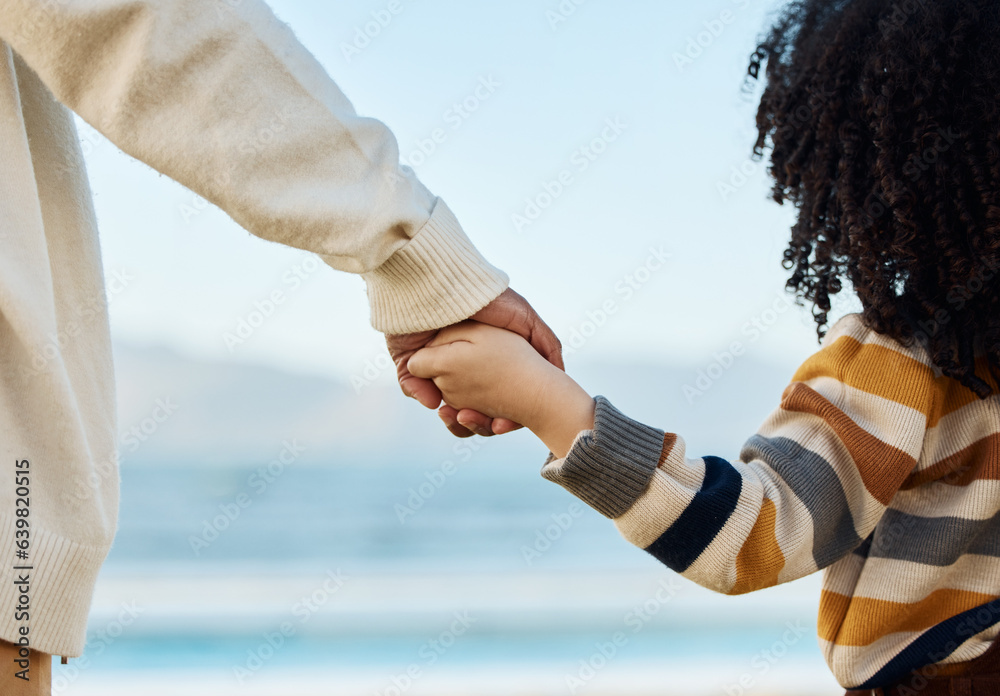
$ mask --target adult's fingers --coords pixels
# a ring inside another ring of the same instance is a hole
[[[466,438],[471,437],[475,434],[460,424],[455,420],[454,416],[449,414],[446,409],[455,410],[443,404],[438,410],[438,414],[448,430],[456,437],[461,438]]]
[[[423,378],[419,378],[406,371],[404,367],[404,374],[398,374],[398,378],[401,389],[406,396],[413,398],[426,408],[433,409],[437,408],[441,403],[443,396],[432,380]]]
[[[440,391],[431,380],[415,376],[409,371],[408,364],[410,358],[436,336],[437,331],[428,331],[415,334],[395,335],[386,335],[386,342],[387,348],[396,366],[397,378],[401,389],[406,396],[413,398],[429,409],[436,409],[443,399]]]
[[[493,418],[492,430],[495,435],[502,435],[522,428],[524,427],[520,424],[505,418]]]
[[[470,409],[462,409],[456,417],[458,421],[462,426],[480,436],[485,437],[490,437],[494,436],[493,426],[494,420],[490,417],[477,411]]]
[[[560,369],[564,369],[561,343],[554,333],[525,299],[513,290],[509,288],[471,318],[476,321],[508,330],[517,333],[527,340],[544,358]]]
[[[502,435],[519,429],[523,427],[522,425],[505,418],[497,418],[491,419],[475,410],[469,409],[463,409],[457,412],[456,418],[460,424],[474,424],[482,428],[490,427],[490,432],[481,432],[476,429],[476,433],[487,437],[493,435]]]
[[[549,326],[535,313],[535,320],[529,341],[534,348],[548,361],[561,370],[565,370],[561,342]]]
[[[469,409],[458,410],[445,403],[438,411],[439,416],[451,433],[459,437],[468,437],[474,434],[486,437],[493,436],[492,425],[492,419],[485,415]]]

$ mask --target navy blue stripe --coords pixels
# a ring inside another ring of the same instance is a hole
[[[936,625],[924,633],[891,660],[870,679],[863,684],[854,688],[860,690],[881,688],[894,685],[902,681],[914,671],[931,664],[937,663],[949,656],[962,644],[975,635],[1000,622],[1000,600],[995,600],[961,613]]]
[[[696,493],[693,500],[674,523],[645,550],[676,572],[684,572],[714,539],[735,510],[742,488],[742,478],[739,473],[728,461],[715,457],[705,457],[705,474],[701,490]]]
[[[852,552],[856,555],[866,558],[869,556],[871,548],[873,542],[874,532],[873,532]]]

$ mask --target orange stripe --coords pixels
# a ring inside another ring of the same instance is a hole
[[[934,373],[929,367],[910,357],[888,348],[872,344],[863,344],[849,336],[843,336],[805,361],[792,379],[801,382],[820,377],[834,378],[852,387],[907,406],[930,416],[931,403],[925,391],[928,383],[934,381]]]
[[[664,437],[664,441],[660,457],[658,463],[658,467],[663,467],[676,444],[677,439],[677,435],[672,433],[666,433]]]
[[[813,389],[799,381],[790,385],[785,391],[781,404],[784,410],[814,414],[824,419],[847,448],[867,490],[873,497],[884,505],[888,504],[903,482],[912,471],[915,464],[913,457],[882,441],[862,428]]]
[[[785,559],[777,541],[775,528],[776,518],[776,508],[774,502],[765,498],[755,524],[736,559],[736,582],[728,594],[741,594],[777,585],[778,575],[785,565]]]
[[[907,490],[935,481],[958,486],[966,486],[976,480],[1000,480],[1000,434],[992,434],[979,440],[960,451],[935,463],[931,466],[908,477],[901,488]]]
[[[917,360],[892,349],[873,344],[864,344],[850,336],[843,336],[805,361],[795,374],[794,381],[805,381],[818,377],[834,378],[848,385],[915,409],[925,414],[928,418],[927,427],[935,427],[941,418],[979,400],[975,393],[952,378],[935,375],[933,370]],[[976,375],[990,386],[994,393],[1000,392],[1000,387],[990,371],[988,357],[980,356],[976,361]],[[922,394],[921,385],[931,385],[929,394]]]
[[[920,602],[904,603],[858,597],[849,598],[837,593],[822,591],[819,621],[819,636],[825,640],[844,646],[867,646],[887,635],[898,632],[914,632],[923,631],[963,612],[994,600],[997,596],[955,589],[943,589],[933,592]]]
[[[838,593],[822,590],[821,595],[818,622],[818,634],[820,638],[829,642],[836,642],[838,633],[843,625],[851,605],[851,598]]]

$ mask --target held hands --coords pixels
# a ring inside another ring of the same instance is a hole
[[[526,300],[510,288],[469,319],[514,332],[527,340],[536,351],[557,368],[562,369],[561,345],[555,335]],[[431,380],[412,375],[407,366],[410,357],[433,341],[439,333],[439,329],[412,334],[386,336],[387,347],[397,367],[397,375],[402,391],[428,408],[437,408],[441,402],[442,394]],[[484,436],[506,433],[521,426],[505,418],[495,419],[472,409],[460,411],[447,404],[441,407],[439,414],[450,431],[458,437],[468,437],[475,433]]]
[[[409,372],[415,376],[432,380],[442,394],[445,404],[457,409],[471,409],[495,419],[502,418],[529,425],[538,402],[544,397],[540,390],[562,372],[546,361],[523,339],[515,333],[474,322],[465,322],[444,329],[423,349],[409,359]]]
[[[525,424],[559,457],[565,456],[578,432],[593,427],[594,406],[591,397],[560,369],[546,360],[517,333],[471,321],[441,330],[433,340],[409,358],[407,368],[413,377],[431,380],[440,391],[447,406],[461,413],[471,409],[493,419],[503,419]]]

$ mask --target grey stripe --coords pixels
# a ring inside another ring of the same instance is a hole
[[[560,466],[554,465],[551,455],[542,468],[543,477],[562,486],[599,512],[612,519],[618,518],[628,510],[646,489],[657,467],[664,443],[664,432],[644,425],[623,416],[605,397],[597,396],[596,401],[595,427],[593,431],[582,435]]]
[[[834,469],[825,458],[790,439],[782,437],[771,438],[755,435],[745,444],[740,457],[746,462],[756,459],[766,462],[785,482],[806,507],[812,519],[814,540],[813,545],[814,561],[819,568],[824,568],[846,555],[863,541],[858,535],[843,487]]]
[[[972,520],[956,517],[921,517],[889,509],[877,525],[869,556],[916,562],[936,566],[950,566],[964,555],[971,554],[1000,557],[1000,512],[987,520]]]

